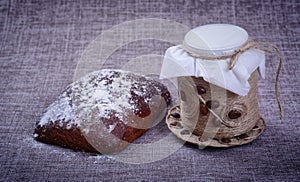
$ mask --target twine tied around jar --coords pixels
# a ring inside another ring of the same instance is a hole
[[[229,70],[232,70],[238,60],[239,56],[243,54],[246,51],[250,49],[255,49],[268,53],[272,53],[274,49],[276,53],[279,60],[278,66],[276,74],[275,87],[275,92],[278,105],[280,114],[280,118],[282,121],[284,114],[283,116],[283,111],[279,95],[278,86],[279,75],[280,73],[282,62],[282,56],[277,46],[271,43],[267,42],[255,42],[250,39],[248,39],[242,46],[234,51],[234,52],[221,55],[213,56],[215,55],[209,56],[211,55],[202,55],[189,51],[184,45],[183,43],[182,47],[184,51],[185,50],[191,57],[207,60],[219,60],[230,59],[228,67]]]

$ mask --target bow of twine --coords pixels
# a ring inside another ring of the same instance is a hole
[[[233,52],[218,56],[210,56],[197,54],[190,51],[185,47],[182,44],[182,47],[187,53],[193,57],[208,60],[219,60],[230,59],[228,66],[228,70],[232,70],[238,60],[239,57],[246,51],[250,49],[255,49],[268,53],[272,53],[274,49],[276,53],[279,60],[277,71],[276,73],[275,90],[276,97],[280,113],[280,118],[282,121],[283,117],[283,111],[279,95],[278,86],[279,75],[280,73],[282,62],[282,57],[278,47],[271,43],[267,42],[255,42],[249,39],[249,40],[238,49],[237,49]]]

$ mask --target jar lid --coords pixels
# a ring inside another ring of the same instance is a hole
[[[248,35],[247,31],[242,28],[241,27],[229,24],[210,24],[208,25],[200,26],[191,30],[185,35],[183,43],[186,48],[192,52],[200,54],[203,54],[204,51],[213,51],[229,52],[239,48],[248,40]]]

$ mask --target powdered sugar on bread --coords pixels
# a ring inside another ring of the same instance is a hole
[[[111,118],[112,114],[125,124],[129,121],[126,120],[126,110],[134,112],[139,111],[131,95],[135,95],[136,97],[143,98],[145,103],[149,103],[152,98],[147,97],[147,93],[154,91],[149,88],[154,85],[157,93],[162,92],[160,88],[156,86],[154,81],[146,77],[139,79],[136,78],[135,74],[127,71],[119,70],[100,70],[92,73],[88,75],[68,86],[66,90],[62,93],[56,101],[49,106],[41,119],[38,123],[39,126],[44,126],[52,122],[60,122],[60,126],[66,125],[67,128],[71,128],[72,125],[80,126],[87,114],[92,111],[90,110],[97,111],[99,118]],[[115,125],[113,124],[107,128],[112,131]]]

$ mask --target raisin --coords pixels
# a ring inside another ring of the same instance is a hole
[[[206,89],[203,87],[198,85],[197,88],[198,94],[201,94],[199,95],[204,94],[206,93]]]
[[[176,119],[180,118],[180,114],[178,113],[173,113],[170,115],[174,118],[178,118]]]
[[[236,110],[232,110],[228,113],[228,117],[231,119],[236,119],[240,117],[242,116],[240,115],[242,115],[240,111]]]
[[[211,109],[218,108],[220,104],[218,101],[214,100],[210,101],[212,100],[210,100],[206,102],[206,106]]]
[[[201,103],[200,104],[200,113],[204,115],[207,115],[208,114],[208,110],[205,104]]]

